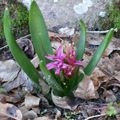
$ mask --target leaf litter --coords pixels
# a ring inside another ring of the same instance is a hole
[[[0,111],[0,118],[7,120],[8,118],[21,120],[20,119],[26,120],[30,119],[39,120],[65,120],[69,119],[76,120],[85,120],[91,116],[100,115],[96,120],[103,119],[103,118],[112,120],[114,118],[106,116],[106,111],[110,102],[112,102],[117,112],[115,119],[118,120],[120,119],[119,115],[120,111],[120,104],[119,106],[120,98],[120,43],[119,39],[113,38],[113,39],[105,53],[91,76],[85,78],[85,80],[80,83],[78,88],[75,92],[75,98],[73,99],[63,98],[59,98],[53,95],[53,103],[51,100],[49,93],[50,89],[48,87],[46,83],[41,83],[44,89],[47,89],[41,93],[37,93],[34,86],[30,80],[26,75],[20,68],[14,60],[7,56],[6,58],[4,57],[3,61],[0,61],[0,83],[1,87],[5,90],[0,93],[0,108],[2,105],[2,109]],[[89,34],[87,37],[87,46],[85,54],[83,60],[83,66],[86,66],[91,57],[103,38],[103,36],[97,36],[96,38],[92,38]],[[76,43],[77,39],[79,38],[79,34],[74,34],[69,41],[69,37],[64,35],[60,35],[49,31],[49,36],[50,36],[53,48],[57,48],[61,42],[64,44],[68,44],[72,42]],[[20,40],[18,42],[23,50],[28,56],[31,60],[35,67],[39,70],[39,61],[37,57],[34,52],[34,50],[30,41],[26,43],[25,40]],[[9,107],[13,107],[7,111]],[[105,112],[105,116],[101,115]],[[9,114],[13,112],[14,110],[14,114]]]

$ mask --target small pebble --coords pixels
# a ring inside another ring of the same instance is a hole
[[[101,11],[99,14],[100,17],[104,18],[106,16],[106,12],[105,11]]]
[[[113,87],[113,89],[112,89],[114,93],[117,93],[118,91],[118,87]]]

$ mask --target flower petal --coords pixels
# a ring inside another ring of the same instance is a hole
[[[81,61],[77,61],[76,60],[75,65],[82,65],[82,62]]]
[[[56,51],[56,57],[62,60],[63,59],[67,56],[63,53],[63,46],[61,45]]]
[[[49,55],[44,57],[46,57],[46,58],[50,60],[53,60],[57,57],[54,55]]]
[[[56,68],[56,63],[54,62],[50,62],[52,63],[48,63],[46,66],[48,70],[50,70],[54,68]]]
[[[59,68],[57,69],[56,69],[55,73],[56,75],[60,75],[61,69]]]

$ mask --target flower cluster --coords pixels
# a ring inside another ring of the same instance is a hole
[[[51,62],[46,65],[48,70],[55,69],[55,73],[56,75],[60,75],[61,72],[63,72],[67,77],[72,75],[76,67],[77,66],[81,65],[81,61],[77,61],[76,59],[76,55],[74,50],[72,46],[66,47],[66,49],[64,49],[62,45],[56,50],[55,55],[49,55],[45,57],[48,59],[53,61]]]

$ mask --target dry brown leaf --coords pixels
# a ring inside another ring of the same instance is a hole
[[[120,71],[117,72],[117,70],[114,75],[115,80],[116,78],[120,83]]]
[[[7,104],[0,103],[0,119],[2,120],[2,116],[3,117],[5,118],[6,116],[6,120],[8,118],[12,118],[16,120],[22,120],[22,114],[20,110],[15,106],[11,104],[5,103]]]
[[[39,66],[39,61],[40,63],[38,56],[36,54],[35,56],[31,61],[35,68],[38,68]]]
[[[76,106],[72,106],[68,103],[72,103],[71,102],[70,98],[69,98],[65,96],[66,97],[61,97],[57,96],[52,93],[51,95],[52,97],[53,103],[57,106],[61,108],[66,109],[72,110],[76,108]]]
[[[24,104],[23,102],[22,106],[19,107],[19,108],[22,113],[22,114],[24,118],[24,115],[27,111],[28,113],[28,110]]]
[[[112,61],[114,65],[116,71],[120,71],[120,55],[117,53],[116,52],[113,56]]]
[[[109,45],[104,54],[104,56],[108,56],[114,51],[119,50],[120,52],[120,40],[115,38],[113,38],[111,43]]]
[[[36,120],[54,120],[52,119],[51,118],[47,116],[42,116],[44,117],[40,117],[33,119]]]
[[[108,88],[113,87],[119,87],[120,89],[120,80],[113,78],[112,79],[111,78],[107,84],[107,86]]]
[[[44,80],[40,79],[39,82],[41,86],[42,90],[42,94],[44,95],[48,94],[50,90],[50,86],[48,86],[48,85]]]
[[[107,91],[104,91],[103,96],[105,98],[106,102],[110,103],[111,102],[116,102],[116,97],[113,92],[114,91],[109,90],[105,90]]]
[[[51,43],[53,48],[57,49],[61,44],[60,42],[56,41],[52,41]]]
[[[40,98],[30,95],[26,95],[25,98],[25,106],[28,108],[38,107],[40,102]]]
[[[118,114],[117,113],[116,118],[118,120],[120,120],[120,114]],[[120,113],[120,111],[118,112]]]
[[[31,41],[32,40],[30,40],[27,38],[20,38],[22,39],[17,39],[17,42],[20,47],[29,58],[33,58],[34,54],[34,50],[33,45]]]
[[[75,97],[77,97],[85,99],[94,99],[98,98],[98,96],[96,92],[95,87],[92,80],[90,79],[91,78],[86,76],[79,84],[78,87],[74,92]]]
[[[101,83],[102,83],[108,80],[108,76],[106,76],[97,66],[91,75],[90,78],[92,81],[93,81],[95,89],[96,90],[100,87]]]
[[[25,104],[26,108],[30,108],[39,107],[39,106],[44,104],[44,106],[48,106],[49,104],[46,98],[42,96],[38,97],[37,97],[30,95],[26,95],[25,98]]]
[[[14,103],[20,102],[22,100],[19,98],[17,98],[11,95],[1,94],[0,95],[0,102],[5,103],[5,102]]]
[[[30,91],[29,92],[33,90],[33,84],[31,80],[29,78],[25,73],[25,72],[21,70],[19,66],[18,66],[14,60],[7,60],[5,61],[0,61],[0,66],[1,64],[0,71],[0,81],[2,82],[6,82],[2,85],[5,89],[5,90],[9,92],[10,91],[20,86],[22,86],[26,88],[26,91]],[[50,89],[48,85],[42,80],[40,80],[40,85],[41,85],[43,89],[42,90],[43,94],[47,94],[48,93]],[[39,61],[37,57],[34,57],[36,58],[32,60],[34,61],[32,61],[36,67],[39,66],[38,60]]]
[[[14,80],[3,84],[3,87],[8,91],[10,91],[20,86],[26,87],[26,91],[32,91],[33,89],[33,83],[32,82],[24,72],[25,71],[20,70],[22,71],[19,71],[15,79]]]
[[[101,72],[103,72],[110,77],[114,74],[115,70],[115,67],[112,61],[107,57],[103,58],[102,57],[98,65],[99,69],[103,71]]]
[[[103,37],[100,37],[98,41],[98,37],[96,38],[92,38],[92,40],[90,36],[88,36],[87,39],[88,44],[91,45],[96,46],[100,45],[100,44],[102,41]]]
[[[2,86],[4,87],[6,91],[9,91],[14,89],[15,88],[20,87],[18,86],[22,85],[27,88],[28,91],[32,91],[33,90],[33,86],[31,81],[28,77],[20,68],[16,63],[14,60],[7,60],[5,61],[0,61],[0,67],[1,65],[0,70],[0,80],[1,82],[5,82]]]
[[[0,61],[0,82],[8,82],[13,81],[16,77],[18,73],[20,70],[19,66],[18,66],[14,60],[7,60],[5,61]]]
[[[105,52],[103,56],[109,56],[113,51],[120,50],[120,40],[113,37],[111,42],[110,43],[108,47],[105,51]],[[101,44],[101,43],[104,38],[104,36],[99,36],[95,38],[95,36],[92,40],[90,36],[87,36],[87,41],[89,45],[97,46]]]
[[[86,51],[83,57],[83,59],[82,63],[83,67],[87,66],[87,65],[89,62],[93,54],[92,51],[91,51],[88,49],[86,49]]]
[[[32,111],[28,111],[24,113],[23,112],[23,116],[24,120],[33,120],[38,117],[36,112],[35,112],[31,110]]]

